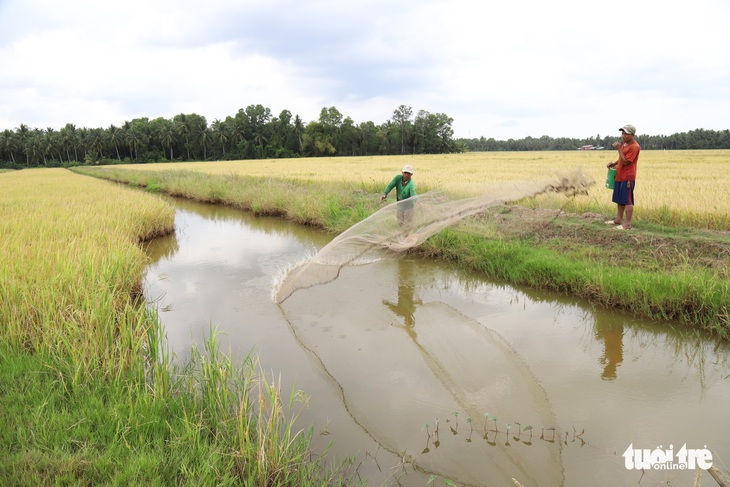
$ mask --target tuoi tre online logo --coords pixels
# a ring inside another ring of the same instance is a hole
[[[698,468],[706,470],[712,467],[712,453],[705,447],[701,449],[688,449],[685,443],[675,454],[673,450],[673,445],[670,444],[668,449],[663,450],[661,445],[654,450],[646,449],[635,449],[632,442],[622,455],[625,460],[625,467],[630,470],[635,469],[639,470],[643,469],[654,470],[692,470]]]

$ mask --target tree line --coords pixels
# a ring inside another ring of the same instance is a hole
[[[286,109],[274,117],[270,109],[258,104],[239,109],[236,115],[214,120],[210,125],[203,115],[180,113],[171,118],[139,118],[105,128],[78,128],[70,122],[58,130],[51,128],[31,128],[23,124],[13,130],[7,129],[0,132],[0,165],[7,167],[46,167],[85,164],[139,163],[177,161],[196,161],[302,157],[448,153],[457,150],[458,145],[453,138],[453,119],[445,114],[421,110],[414,116],[412,108],[402,105],[395,110],[391,119],[379,125],[370,121],[358,124],[338,111],[335,107],[322,108],[319,119],[306,123]]]
[[[177,161],[200,161],[330,156],[357,156],[411,154],[429,154],[474,151],[518,151],[573,150],[587,145],[609,148],[618,135],[580,138],[527,137],[520,139],[497,140],[485,137],[466,139],[453,137],[453,119],[445,114],[419,110],[415,116],[411,107],[400,105],[390,119],[379,125],[370,121],[357,124],[334,107],[323,107],[318,119],[306,123],[298,116],[285,109],[275,117],[268,108],[258,104],[242,108],[234,115],[208,123],[203,115],[182,113],[170,118],[138,118],[105,128],[78,128],[70,122],[58,130],[51,128],[31,128],[23,124],[13,130],[7,129],[0,132],[0,167],[46,167],[87,164],[139,163]],[[640,135],[636,138],[644,149],[653,150],[671,149],[730,149],[730,130],[720,131],[698,129],[670,135]]]
[[[555,150],[572,150],[587,146],[611,149],[614,141],[621,140],[618,133],[612,136],[603,136],[599,134],[594,137],[582,138],[553,138],[545,135],[539,138],[528,137],[521,139],[498,140],[483,137],[468,139],[457,139],[456,143],[463,146],[467,151],[532,151]],[[720,149],[730,149],[730,130],[717,131],[713,130],[696,129],[687,132],[677,133],[670,135],[637,135],[636,139],[643,149],[650,150]]]

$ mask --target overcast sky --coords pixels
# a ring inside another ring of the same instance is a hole
[[[578,137],[613,134],[625,123],[634,123],[639,134],[669,134],[698,128],[724,130],[730,127],[730,0],[641,0],[618,2],[579,0],[361,0],[0,0],[0,129],[61,127],[70,122],[79,127],[109,127],[138,117],[171,118],[178,113],[198,113],[212,123],[254,103],[264,105],[276,116],[285,108],[307,122],[318,119],[321,108],[333,106],[356,122],[385,123],[400,104],[452,117],[456,137],[522,138],[527,136]]]

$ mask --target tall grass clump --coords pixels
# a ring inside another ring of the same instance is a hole
[[[194,350],[188,364],[177,364],[166,348],[158,319],[140,300],[140,284],[147,258],[138,243],[173,230],[174,210],[157,196],[57,169],[37,169],[1,174],[0,233],[4,252],[0,253],[0,411],[0,485],[295,485],[334,485],[344,481],[344,465],[331,467],[309,450],[309,435],[293,429],[297,407],[307,405],[298,391],[285,398],[273,378],[266,379],[252,356],[236,364],[218,349],[216,335],[212,332],[203,351]]]

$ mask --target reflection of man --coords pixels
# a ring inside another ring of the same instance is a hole
[[[394,314],[403,318],[405,326],[411,330],[415,325],[415,321],[414,314],[416,310],[416,305],[422,304],[421,299],[414,299],[415,287],[411,274],[412,267],[410,263],[398,262],[399,270],[399,280],[396,303],[386,300],[382,300],[382,303],[388,307]]]
[[[595,314],[595,332],[596,338],[603,341],[604,345],[604,355],[598,360],[604,367],[602,375],[602,379],[612,381],[616,379],[617,373],[617,367],[623,362],[623,348],[622,344],[623,330],[623,325],[620,321],[603,316],[600,311]]]

